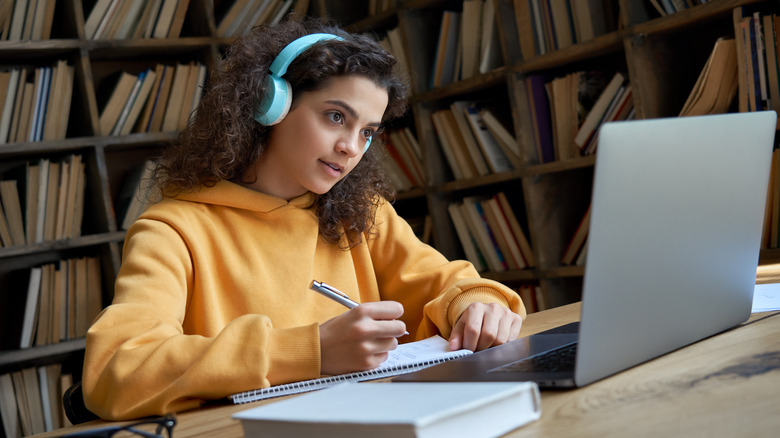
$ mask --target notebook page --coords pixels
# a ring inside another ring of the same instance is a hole
[[[388,359],[375,369],[379,370],[417,363],[426,362],[451,356],[460,356],[465,353],[462,351],[449,351],[449,342],[437,334],[421,341],[399,344],[397,348],[388,353]]]

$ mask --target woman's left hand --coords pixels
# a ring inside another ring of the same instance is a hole
[[[449,341],[451,350],[466,349],[473,351],[478,351],[517,339],[523,321],[521,317],[507,308],[495,303],[486,304],[482,303],[472,303],[462,314],[453,328]]]

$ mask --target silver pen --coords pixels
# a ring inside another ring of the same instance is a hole
[[[341,304],[350,309],[357,307],[360,304],[352,300],[344,293],[333,287],[323,282],[320,282],[313,280],[310,287],[313,290]]]
[[[320,282],[313,280],[310,286],[311,289],[330,299],[339,303],[350,309],[357,307],[360,304],[352,300],[344,293],[334,287],[322,282]],[[404,335],[409,335],[408,331],[404,331]]]

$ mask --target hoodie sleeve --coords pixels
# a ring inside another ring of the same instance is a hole
[[[498,282],[481,278],[471,263],[463,260],[448,261],[442,254],[418,239],[407,222],[398,215],[389,203],[383,202],[378,209],[376,223],[378,237],[374,238],[369,235],[367,239],[377,277],[381,299],[400,301],[406,311],[402,317],[414,339],[422,339],[438,333],[447,339],[456,321],[471,303],[499,303],[526,318],[525,308],[517,293]]]
[[[123,263],[116,281],[114,302],[101,313],[88,332],[82,383],[86,407],[103,419],[120,420],[192,409],[201,405],[205,399],[215,399],[246,390],[319,377],[320,364],[318,324],[284,329],[275,329],[266,315],[247,314],[226,322],[218,329],[201,331],[213,335],[188,335],[184,321],[191,298],[193,275],[191,255],[186,244],[176,230],[167,224],[156,220],[142,219],[135,223],[127,234]]]

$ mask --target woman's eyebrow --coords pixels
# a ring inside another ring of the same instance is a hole
[[[343,101],[339,100],[327,100],[326,103],[339,106],[353,118],[358,119],[358,113],[350,105]],[[367,123],[366,126],[373,126],[377,127],[381,126],[381,122],[373,122],[371,123]]]

